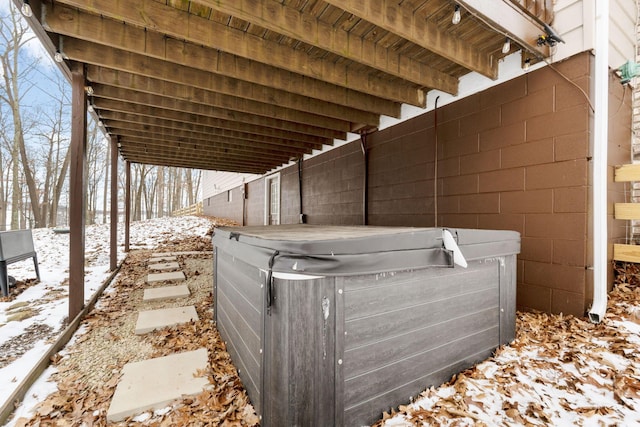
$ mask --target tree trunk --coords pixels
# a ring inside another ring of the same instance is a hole
[[[190,206],[194,204],[193,189],[192,169],[185,169],[184,172],[185,172],[186,180],[186,188],[188,200],[187,206]]]
[[[107,147],[105,155],[106,159],[105,160],[106,169],[105,167],[105,177],[103,191],[103,208],[102,223],[105,224],[107,223],[107,207],[108,209],[107,202],[108,198],[107,195],[109,192],[110,185],[109,187],[110,158],[110,154],[111,150]]]
[[[165,192],[164,171],[165,167],[159,166],[157,174],[157,187],[156,185],[157,193],[157,217],[165,217],[165,205],[164,207],[165,199]]]

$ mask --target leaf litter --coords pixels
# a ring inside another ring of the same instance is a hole
[[[16,420],[16,426],[171,426],[198,425],[251,426],[258,425],[259,421],[223,342],[213,322],[212,300],[213,266],[210,237],[194,236],[179,240],[166,239],[152,252],[204,251],[202,255],[178,257],[192,295],[180,301],[166,301],[144,302],[144,309],[151,309],[193,304],[199,314],[199,321],[162,329],[140,336],[133,334],[135,319],[144,289],[150,287],[145,282],[151,250],[135,250],[130,253],[110,289],[102,295],[97,305],[85,318],[74,342],[51,359],[56,371],[51,377],[58,389],[40,402],[31,418],[24,417]],[[147,412],[119,423],[107,423],[106,415],[123,366],[127,363],[202,348],[207,348],[210,364],[207,370],[197,374],[208,377],[211,387],[198,395],[178,400],[169,407]]]
[[[561,426],[565,425],[596,426],[640,425],[640,267],[635,264],[616,265],[617,284],[610,294],[607,315],[598,326],[577,317],[520,311],[517,316],[517,337],[511,345],[500,347],[491,358],[457,375],[441,386],[428,388],[409,403],[385,412],[375,426]],[[150,251],[131,252],[112,291],[103,294],[98,305],[86,319],[75,343],[52,359],[58,371],[54,376],[58,390],[42,400],[34,417],[18,419],[18,426],[105,426],[107,410],[123,365],[131,361],[205,347],[209,349],[210,366],[207,372],[197,373],[208,377],[212,386],[199,395],[178,401],[169,407],[146,413],[114,425],[150,426],[201,425],[245,426],[257,425],[259,421],[212,320],[211,272],[197,266],[190,277],[201,277],[208,282],[208,293],[195,304],[201,320],[177,327],[163,329],[144,336],[131,352],[120,354],[114,349],[129,346],[126,335],[115,326],[125,327],[131,304],[144,283],[145,263]],[[173,241],[169,232],[158,251],[211,250],[209,238],[201,237]],[[98,354],[115,354],[111,362],[100,359],[90,361],[79,359],[86,350],[81,344],[96,347]],[[95,346],[99,340],[114,343],[110,352]],[[89,368],[83,373],[81,365]],[[188,261],[181,256],[180,263]]]
[[[616,265],[617,282],[609,297],[606,318],[599,324],[594,324],[583,318],[534,312],[517,312],[517,338],[509,345],[499,347],[491,358],[452,377],[450,381],[438,387],[430,387],[407,404],[383,413],[374,426],[623,426],[640,425],[640,265],[623,263]]]

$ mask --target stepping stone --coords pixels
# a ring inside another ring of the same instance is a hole
[[[151,258],[157,258],[169,256],[174,256],[172,257],[179,256],[200,255],[204,255],[211,254],[214,252],[212,251],[183,251],[179,252],[175,252],[157,253],[153,253],[151,254]]]
[[[150,270],[173,270],[181,268],[177,262],[167,262],[169,263],[165,263],[151,264],[148,266]]]
[[[154,257],[149,259],[148,263],[151,264],[164,262],[177,261],[177,257],[173,256],[162,256],[160,257]]]
[[[164,281],[182,281],[186,279],[184,274],[181,270],[176,272],[154,273],[148,274],[147,279],[147,283],[159,282]]]
[[[194,306],[187,306],[185,307],[179,307],[142,311],[139,312],[135,328],[135,334],[140,335],[153,331],[153,330],[189,322],[193,320],[195,321],[200,320]]]
[[[161,258],[165,259],[168,257],[173,258],[174,261],[175,259],[175,254],[171,252],[168,252],[164,253],[153,253],[151,254],[151,258]]]
[[[191,294],[187,285],[177,285],[175,286],[162,287],[146,289],[145,288],[143,296],[143,301],[150,301],[168,299],[174,299],[187,297]]]
[[[197,373],[205,371],[209,366],[207,350],[203,348],[194,351],[179,353],[143,361],[128,363],[123,368],[123,374],[116,389],[107,412],[107,422],[118,422],[148,410],[157,410],[165,407],[172,402],[184,396],[191,396],[199,394],[209,386],[209,380],[205,377],[196,377]]]

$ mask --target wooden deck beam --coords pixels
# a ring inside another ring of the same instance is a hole
[[[161,33],[150,31],[104,17],[57,5],[44,4],[45,9],[43,23],[45,27],[60,34],[123,50],[176,64],[187,64],[193,68],[301,95],[306,97],[385,115],[400,119],[401,109],[400,103],[329,83],[225,52],[165,36]]]
[[[246,114],[240,114],[236,112],[220,108],[214,108],[200,104],[194,104],[183,102],[166,103],[161,106],[148,102],[142,103],[136,103],[131,100],[123,100],[104,98],[94,98],[93,103],[101,114],[106,111],[162,118],[191,121],[198,123],[210,123],[210,121],[233,122],[241,126],[247,125],[265,129],[271,129],[275,132],[289,132],[293,134],[288,139],[294,139],[295,135],[302,133],[312,137],[330,138],[334,136],[339,139],[346,139],[346,132],[305,125],[261,116]]]
[[[381,0],[366,2],[355,0],[325,0],[326,2],[355,16],[393,33],[413,43],[471,70],[493,79],[498,78],[498,61],[491,61],[490,57],[483,55],[460,39],[440,29],[436,24],[416,15],[400,2],[392,0]],[[494,2],[492,0],[487,6],[493,6]],[[453,4],[451,10],[453,14]]]
[[[109,99],[133,103],[198,114],[202,111],[223,109],[229,112],[234,119],[246,114],[260,116],[270,119],[282,120],[286,122],[299,123],[320,128],[346,132],[351,131],[351,123],[347,121],[325,117],[268,104],[220,94],[214,94],[203,99],[197,99],[190,101],[154,94],[98,84],[92,84],[94,100],[98,98]]]
[[[60,0],[56,2],[75,7],[86,12],[100,15],[141,28],[161,29],[164,34],[196,44],[234,54],[238,56],[350,89],[355,90],[389,100],[424,107],[426,99],[424,91],[413,84],[394,83],[376,76],[351,69],[346,64],[333,62],[320,58],[312,58],[308,54],[231,27],[191,14],[152,0],[93,0],[89,2],[81,0]],[[77,25],[85,25],[83,20]],[[182,25],[174,25],[178,21]]]

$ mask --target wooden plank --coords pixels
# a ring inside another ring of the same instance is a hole
[[[614,244],[613,249],[613,259],[617,261],[640,263],[640,245],[622,244]]]
[[[176,129],[188,129],[194,132],[222,136],[228,138],[241,138],[236,134],[242,134],[254,136],[264,136],[282,140],[301,141],[322,144],[332,144],[333,139],[293,132],[281,131],[276,129],[231,121],[205,117],[197,117],[187,114],[160,114],[169,112],[158,109],[156,114],[146,115],[105,110],[100,111],[100,117],[105,121],[113,120],[117,122],[128,123]],[[243,135],[242,139],[246,139]]]
[[[379,115],[343,106],[335,103],[317,100],[304,96],[223,76],[181,65],[174,64],[121,50],[72,39],[65,39],[65,53],[70,57],[76,57],[86,63],[95,65],[87,67],[88,79],[92,82],[187,100],[196,100],[209,104],[208,99],[218,94],[222,94],[280,106],[323,116],[375,126],[379,125]]]
[[[310,152],[312,148],[301,144],[297,141],[284,139],[279,139],[241,132],[228,131],[212,128],[199,127],[197,124],[190,127],[181,124],[175,127],[149,124],[111,120],[101,116],[106,127],[112,131],[116,129],[126,129],[132,131],[162,134],[168,137],[180,138],[184,137],[196,141],[205,141],[213,148],[244,149],[252,152],[257,151],[273,154],[290,155],[295,152],[304,151]]]
[[[633,220],[640,219],[640,203],[614,203],[614,215],[615,219],[626,220]]]
[[[176,64],[187,64],[193,68],[278,89],[308,97],[389,116],[399,118],[401,113],[400,103],[389,101],[385,99],[297,74],[289,71],[207,47],[172,38],[162,37],[162,34],[129,25],[103,17],[63,7],[45,4],[44,26],[60,34],[144,55]],[[112,37],[119,33],[121,37]]]
[[[454,36],[454,33],[442,29],[434,22],[425,19],[421,16],[417,16],[412,9],[394,0],[380,0],[373,2],[363,2],[359,0],[325,0],[330,4],[397,35],[421,47],[437,54],[472,71],[477,72],[492,79],[496,79],[498,75],[498,67],[497,62],[492,62],[490,56],[480,54],[473,46]]]
[[[627,182],[640,181],[640,163],[638,164],[630,164],[618,166],[615,167],[615,182]]]
[[[147,131],[115,125],[107,122],[105,124],[111,135],[128,136],[137,140],[145,140],[148,146],[162,147],[167,148],[171,147],[195,150],[206,149],[212,153],[217,152],[223,154],[231,153],[240,155],[255,154],[262,154],[267,158],[276,159],[285,161],[302,153],[310,153],[312,149],[293,145],[289,149],[285,146],[269,145],[248,139],[244,140],[238,139],[231,139],[227,143],[223,137],[213,136],[209,140],[198,134],[190,135],[184,131],[160,130],[152,128]],[[160,142],[168,142],[168,144]]]
[[[394,83],[385,78],[357,71],[346,61],[337,62],[308,55],[306,51],[292,48],[216,22],[189,14],[153,0],[123,0],[115,2],[111,0],[93,0],[89,6],[85,0],[62,0],[57,2],[91,12],[98,10],[103,16],[141,28],[146,28],[150,31],[161,31],[168,36],[229,53],[333,84],[393,101],[424,107],[426,100],[424,91],[412,84],[403,84],[402,79]]]
[[[94,99],[94,105],[102,114],[102,110],[138,115],[146,117],[156,117],[181,121],[187,123],[205,123],[212,126],[220,126],[227,129],[223,124],[233,122],[241,126],[248,125],[253,129],[264,129],[279,133],[284,132],[301,133],[306,135],[327,138],[347,139],[346,132],[329,129],[281,120],[250,114],[236,114],[224,108],[208,108],[195,104],[181,103],[167,108],[151,104],[140,104],[104,98],[106,99]],[[293,134],[285,139],[296,139]],[[188,110],[175,109],[183,107]]]
[[[137,91],[97,84],[93,85],[94,93],[94,100],[99,98],[117,100],[187,112],[197,112],[214,109],[223,109],[231,112],[234,116],[246,114],[292,122],[323,128],[333,129],[339,131],[348,132],[352,129],[350,122],[298,111],[292,109],[222,94],[215,94],[208,100],[212,102],[189,101]]]
[[[544,33],[544,28],[538,21],[520,12],[513,5],[511,0],[496,0],[489,2],[482,0],[458,0],[459,3],[473,14],[479,15],[502,33],[507,34],[515,42],[537,56],[547,58],[550,56],[550,51],[549,46],[545,45],[539,46],[536,42],[539,35]],[[537,13],[533,11],[534,17]]]
[[[193,158],[177,158],[174,156],[168,156],[158,157],[160,156],[134,154],[130,155],[122,154],[122,157],[130,163],[137,163],[160,166],[180,167],[207,170],[213,170],[235,172],[242,172],[260,174],[264,174],[272,168],[250,166],[226,162],[222,163],[214,163]],[[280,165],[273,165],[274,168]]]
[[[396,52],[391,48],[373,42],[365,38],[361,38],[342,29],[334,27],[317,19],[314,15],[285,5],[268,1],[208,0],[195,0],[223,13],[242,19],[259,26],[303,42],[391,75],[408,81],[421,87],[437,89],[450,94],[457,94],[458,82],[456,78],[409,57]],[[461,43],[451,49],[457,53],[462,49],[471,53],[471,48]],[[438,32],[436,38],[453,39],[443,32]],[[432,42],[432,38],[422,44],[428,49]],[[497,77],[497,65],[491,75],[492,79]],[[343,7],[344,1],[337,1],[339,8]],[[490,67],[489,59],[485,57],[484,62]],[[395,27],[389,31],[396,32],[400,29]],[[407,25],[404,21],[400,25]]]

